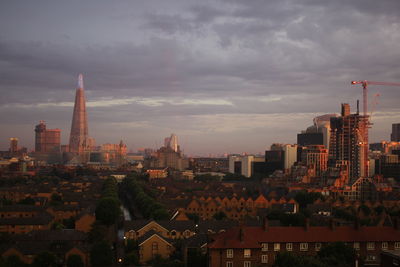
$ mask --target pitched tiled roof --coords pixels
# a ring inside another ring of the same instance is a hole
[[[166,229],[172,231],[170,230],[182,231],[186,230],[190,230],[194,231],[195,227],[195,225],[193,221],[176,221],[165,220],[161,221],[153,221],[155,222]],[[154,220],[134,220],[132,221],[125,221],[124,224],[125,231],[134,230],[136,231],[139,230]]]
[[[0,212],[35,212],[44,211],[44,208],[40,206],[30,205],[23,205],[18,204],[14,205],[8,205],[0,206]]]
[[[37,216],[31,217],[16,217],[4,218],[0,218],[0,225],[46,225],[50,223],[53,219],[54,217],[48,213],[46,212],[42,212],[35,215]]]
[[[233,227],[238,225],[238,223],[237,221],[229,220],[219,220],[221,221],[215,220],[206,220],[202,221],[199,221],[198,224],[198,232],[201,233],[207,233],[209,230],[214,232],[216,233],[222,230],[226,230],[225,231]]]
[[[172,244],[173,240],[171,239],[165,238],[157,233],[157,232],[153,230],[149,230],[151,231],[145,232],[147,233],[137,239],[137,243],[140,245],[145,241],[154,235],[158,236],[161,239],[170,244]]]
[[[236,227],[218,235],[213,243],[208,246],[211,248],[259,248],[261,243],[266,243],[307,242],[334,242],[338,241],[347,242],[366,242],[389,241],[400,241],[400,231],[392,227],[368,227],[364,226],[357,229],[351,226],[340,226],[333,228],[321,226],[312,226],[307,229],[303,227],[269,227],[265,232],[262,227]]]
[[[70,229],[64,229],[60,230],[48,230],[32,231],[28,233],[21,235],[17,235],[15,239],[18,240],[25,240],[48,241],[83,241],[87,239],[87,234],[84,232],[78,230]]]

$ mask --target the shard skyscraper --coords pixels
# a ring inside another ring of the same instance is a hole
[[[83,75],[80,73],[78,81],[78,87],[76,90],[76,94],[73,115],[71,129],[69,144],[69,151],[81,154],[86,151],[87,151],[88,147],[88,126],[86,108],[84,91],[83,80]]]

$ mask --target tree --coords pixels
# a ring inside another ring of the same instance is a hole
[[[84,267],[84,263],[81,256],[77,254],[72,254],[68,256],[66,265],[68,266],[66,267]]]
[[[193,249],[188,249],[188,257],[187,262],[188,260],[188,266],[195,267],[200,267],[207,266],[207,254],[201,252],[201,250],[197,248]]]
[[[300,209],[302,209],[306,208],[308,204],[312,204],[313,203],[318,199],[324,200],[324,196],[320,193],[316,192],[311,192],[309,193],[305,191],[300,191],[300,192],[296,194],[295,199],[299,205]]]
[[[11,255],[4,260],[2,265],[0,265],[0,266],[9,267],[23,267],[28,265],[26,264],[22,261],[18,255]]]
[[[354,249],[348,246],[342,242],[334,242],[336,243],[331,243],[326,246],[322,247],[320,251],[318,252],[318,256],[321,260],[323,262],[329,266],[334,266],[347,267],[353,266],[353,264],[355,260],[355,253]]]
[[[62,199],[62,198],[59,194],[55,193],[54,192],[51,196],[50,205],[54,206],[58,206],[63,204]]]
[[[310,267],[330,267],[324,263],[317,258],[309,256],[303,256],[288,252],[282,252],[277,255],[275,262],[273,266],[276,267],[291,267],[295,266]]]
[[[152,212],[152,216],[151,217],[156,220],[168,220],[169,216],[168,212],[164,209],[166,208],[160,208],[162,209],[157,209]]]
[[[18,204],[27,205],[35,205],[35,200],[30,197],[28,197],[24,199],[19,202]]]
[[[284,267],[301,266],[301,264],[300,257],[289,252],[282,252],[277,254],[275,262],[273,266],[276,267]]]
[[[90,257],[91,265],[93,266],[104,267],[111,266],[113,262],[113,252],[112,252],[110,244],[109,244],[105,241],[101,241],[95,244],[94,244],[90,252]]]
[[[228,217],[226,215],[223,211],[218,211],[220,212],[215,213],[213,216],[214,219],[218,220],[222,220]]]
[[[126,255],[124,261],[124,265],[128,265],[129,266],[133,265],[135,266],[139,264],[139,262],[138,257],[136,252],[130,252],[130,253]]]
[[[56,263],[56,257],[53,253],[46,251],[44,251],[36,256],[33,262],[33,266],[38,267],[50,267],[57,266]]]
[[[88,235],[88,241],[91,243],[95,243],[101,241],[105,239],[107,234],[108,228],[105,226],[95,222],[96,223],[92,224],[92,227]]]
[[[198,223],[200,219],[198,215],[194,213],[188,213],[186,214],[188,218],[194,222],[196,224]]]
[[[120,207],[118,202],[116,199],[107,197],[108,198],[102,198],[99,202],[97,206],[95,211],[96,217],[96,219],[106,225],[111,225],[115,223],[120,214]]]

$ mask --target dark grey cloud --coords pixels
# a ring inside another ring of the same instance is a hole
[[[307,127],[313,116],[339,111],[340,102],[349,102],[355,106],[356,100],[361,98],[361,88],[349,86],[351,80],[363,79],[399,82],[400,72],[399,28],[400,22],[400,2],[396,0],[375,1],[371,0],[331,1],[314,0],[252,1],[231,0],[215,1],[154,1],[111,2],[105,1],[71,1],[59,3],[47,1],[0,3],[0,125],[7,130],[0,133],[1,147],[6,148],[9,135],[19,136],[32,146],[34,124],[41,119],[48,121],[50,127],[61,127],[65,141],[68,135],[77,74],[84,72],[91,133],[100,142],[113,142],[123,137],[131,147],[154,146],[154,142],[173,131],[182,137],[189,152],[224,152],[259,151],[272,142],[294,142],[297,132]],[[400,96],[400,89],[393,87],[370,87],[371,95],[379,91],[381,95],[377,111],[390,113],[377,113],[375,126],[370,135],[377,140],[387,138],[391,122],[400,120],[397,100]],[[122,130],[111,133],[107,131],[111,126]],[[244,134],[252,143],[241,141]]]

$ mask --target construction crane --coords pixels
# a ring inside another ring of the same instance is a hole
[[[363,80],[361,81],[352,81],[351,84],[353,85],[357,84],[361,84],[363,87],[363,115],[366,116],[367,116],[368,109],[367,107],[368,95],[367,89],[368,85],[377,85],[392,86],[396,86],[400,87],[400,83],[396,83],[380,82]]]
[[[362,138],[362,144],[360,145],[364,146],[363,152],[364,164],[364,174],[367,178],[369,169],[368,166],[368,130],[367,130],[370,125],[368,118],[368,90],[367,92],[368,85],[375,85],[392,86],[396,86],[400,87],[400,83],[395,83],[381,82],[362,80],[360,81],[351,81],[352,86],[353,85],[357,84],[361,84],[363,88],[363,115],[365,122],[364,121],[364,126]]]

